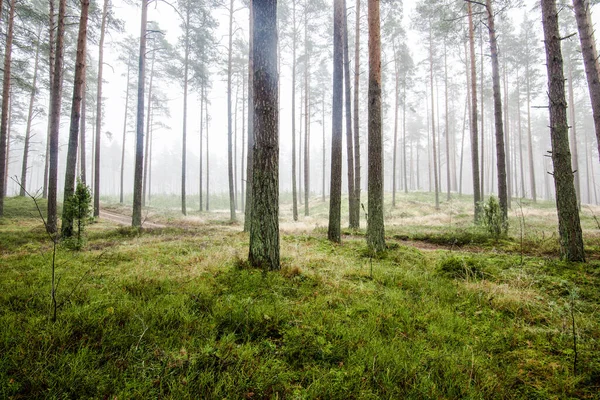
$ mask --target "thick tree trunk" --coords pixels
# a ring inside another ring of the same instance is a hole
[[[354,167],[353,140],[352,126],[351,103],[350,70],[347,18],[347,13],[346,0],[343,0],[343,9],[344,13],[342,22],[343,26],[343,46],[344,68],[345,100],[346,135],[347,166],[349,213],[349,227],[352,229],[358,229],[358,222],[355,220],[356,214],[353,209],[357,206],[355,199],[355,179],[354,175],[355,171]]]
[[[5,177],[8,169],[8,152],[7,148],[9,132],[8,125],[10,89],[11,77],[11,67],[12,47],[14,19],[16,0],[11,0],[10,4],[8,26],[5,46],[3,79],[2,96],[2,113],[0,123],[0,210],[0,217],[3,216],[4,206],[4,200],[6,193]]]
[[[123,204],[124,200],[124,170],[125,154],[126,136],[127,130],[128,108],[129,99],[130,73],[130,64],[128,61],[127,69],[126,90],[125,107],[123,128],[122,147],[121,155],[120,178],[120,203]]]
[[[104,1],[100,34],[99,49],[98,70],[96,112],[96,134],[95,153],[94,190],[94,208],[93,216],[98,217],[100,209],[99,201],[100,191],[100,164],[102,127],[102,97],[104,54],[103,48],[104,44],[107,18],[109,0],[104,0]]]
[[[249,260],[251,265],[268,270],[280,270],[279,249],[279,224],[278,220],[279,202],[279,170],[278,109],[277,33],[276,25],[277,0],[252,1],[255,23],[253,46],[254,70],[254,102],[255,106],[254,127],[256,141],[254,159],[252,218],[250,229]]]
[[[369,37],[369,77],[368,140],[368,208],[367,243],[371,252],[378,253],[386,249],[383,212],[383,162],[382,127],[381,50],[379,0],[369,0],[368,5]]]
[[[230,220],[235,222],[236,218],[235,199],[233,169],[233,146],[232,139],[233,141],[232,122],[232,70],[233,24],[234,0],[230,0],[229,17],[229,36],[228,59],[227,95],[227,114],[228,136],[228,172],[229,192],[230,214]]]
[[[554,177],[559,226],[559,232],[562,258],[571,261],[585,261],[582,233],[576,195],[574,186],[568,135],[567,107],[564,84],[563,63],[558,22],[558,14],[555,0],[541,0],[544,35],[545,40],[549,96],[550,120],[552,151],[552,159],[554,166]]]
[[[55,58],[50,108],[51,119],[50,142],[50,161],[49,166],[48,189],[47,230],[51,233],[57,233],[57,189],[58,167],[58,153],[60,118],[62,91],[62,83],[64,56],[64,40],[65,26],[66,0],[60,0],[59,2],[58,21],[57,19],[58,26],[56,34],[56,48],[54,54]]]
[[[591,16],[589,0],[573,0],[573,4],[580,40],[585,69],[591,101],[593,117],[599,153],[600,158],[600,67],[594,34],[594,30]]]
[[[134,173],[133,209],[132,220],[132,226],[137,228],[141,227],[142,221],[142,195],[144,151],[144,107],[145,75],[146,53],[146,42],[147,12],[148,0],[142,0],[139,59],[138,74],[137,114],[136,117],[136,149]]]
[[[331,165],[330,192],[329,222],[328,229],[328,239],[333,242],[339,243],[341,240],[341,191],[342,183],[341,179],[342,169],[342,147],[343,115],[343,21],[344,13],[343,0],[334,0],[334,28],[333,43],[334,47],[333,60],[333,86],[332,109],[332,132]]]
[[[471,150],[472,172],[473,181],[474,215],[474,220],[476,224],[480,219],[480,210],[481,192],[478,148],[478,122],[477,99],[477,82],[476,69],[475,48],[474,31],[471,2],[467,2],[469,29],[470,63],[470,67],[471,103],[470,101],[471,113],[470,123],[471,129]]]
[[[49,82],[50,88],[50,96],[52,99],[52,88],[54,80],[55,47],[54,42],[54,0],[49,0],[49,24],[48,29],[49,33],[48,60]],[[49,168],[50,154],[51,128],[52,124],[52,115],[49,111],[48,119],[45,160],[44,172],[43,189],[42,194],[43,198],[47,198],[48,196]]]
[[[254,145],[255,141],[254,136],[254,91],[253,77],[254,73],[253,66],[253,37],[254,25],[253,8],[251,4],[250,8],[249,29],[249,46],[248,69],[248,130],[247,151],[246,184],[247,188],[246,195],[244,231],[249,233],[252,213],[253,183],[253,167]]]
[[[86,56],[87,25],[90,0],[81,0],[81,11],[77,44],[76,66],[75,70],[73,96],[71,114],[67,155],[65,177],[63,202],[62,225],[61,229],[63,237],[71,237],[73,234],[73,215],[68,209],[73,206],[69,204],[75,190],[76,168],[79,134],[79,127],[83,89],[85,76]]]
[[[505,233],[508,226],[508,196],[506,166],[506,161],[502,107],[498,53],[494,18],[491,0],[486,0],[487,13],[491,55],[494,106],[495,128],[497,166],[498,188],[498,195],[503,221],[503,229]]]
[[[36,49],[34,65],[34,72],[32,81],[32,85],[29,103],[26,126],[25,135],[21,173],[21,181],[20,196],[26,196],[27,180],[28,162],[31,134],[31,127],[33,119],[33,108],[37,91],[37,81],[39,61],[41,34],[41,30],[38,30],[38,41],[36,45]]]
[[[356,0],[355,38],[355,61],[354,80],[354,162],[355,174],[354,172],[355,182],[354,186],[355,194],[355,206],[354,210],[355,214],[354,219],[356,223],[356,229],[360,228],[360,215],[361,179],[360,146],[359,106],[359,92],[360,70],[360,12],[361,0]]]

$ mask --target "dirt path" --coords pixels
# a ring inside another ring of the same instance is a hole
[[[112,212],[108,212],[104,210],[100,210],[100,218],[113,222],[120,225],[131,226],[131,217],[121,214],[114,213]],[[166,225],[155,223],[146,220],[142,222],[142,228],[166,228]]]

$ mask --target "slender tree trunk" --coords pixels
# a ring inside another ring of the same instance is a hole
[[[325,92],[323,89],[322,102],[322,120],[321,118],[322,124],[322,201],[325,202],[326,200],[326,141],[325,117]]]
[[[511,129],[509,114],[509,89],[508,76],[505,57],[503,60],[503,87],[504,99],[503,108],[505,144],[506,175],[507,189],[507,209],[512,208],[513,186],[516,193],[517,190],[516,179],[514,186],[511,178],[516,177],[516,157],[512,157],[514,162],[511,168]]]
[[[486,5],[488,16],[488,28],[490,44],[492,67],[493,92],[494,104],[495,128],[497,166],[498,186],[498,196],[503,219],[503,229],[506,233],[508,226],[508,195],[506,165],[506,159],[504,139],[504,131],[502,111],[502,104],[500,86],[500,77],[498,57],[498,52],[495,28],[495,24],[491,0],[486,0]]]
[[[402,125],[403,123],[402,130],[403,130],[402,134],[402,138],[403,146],[402,144],[403,160],[403,175],[404,189],[405,193],[408,193],[407,170],[407,151],[406,128],[406,118],[407,96],[407,79],[406,72],[405,70],[403,80],[403,98]]]
[[[310,140],[310,87],[309,83],[310,75],[310,55],[308,41],[308,4],[305,2],[304,19],[304,30],[305,35],[304,39],[305,49],[305,82],[304,80],[305,91],[304,103],[305,109],[304,115],[305,121],[304,160],[304,206],[305,216],[309,216],[310,177],[310,146],[309,148]]]
[[[581,262],[585,261],[583,241],[572,170],[568,136],[567,107],[564,84],[563,63],[558,22],[558,14],[555,0],[541,0],[548,78],[551,138],[552,146],[552,159],[554,166],[554,177],[559,226],[559,232],[562,257],[569,261]]]
[[[355,215],[353,219],[356,223],[356,229],[360,228],[360,208],[361,186],[361,174],[360,151],[360,137],[359,114],[359,98],[360,64],[360,12],[361,0],[356,0],[355,38],[355,52],[354,89],[354,165],[355,171],[354,175],[355,179],[354,189],[355,207],[354,209]]]
[[[181,185],[181,209],[183,216],[187,215],[186,202],[186,173],[187,151],[187,123],[188,81],[189,55],[190,47],[189,40],[190,30],[189,26],[190,22],[190,3],[186,8],[185,34],[184,53],[184,95],[183,99],[182,144],[182,162]]]
[[[14,17],[16,4],[16,0],[10,0],[9,9],[9,16],[7,33],[5,46],[3,82],[2,93],[2,112],[0,126],[0,179],[3,179],[0,183],[0,217],[3,216],[4,200],[7,191],[6,178],[8,174],[8,165],[9,153],[8,148],[10,141],[10,131],[8,122],[9,114],[9,107],[11,83],[11,69],[12,47],[13,35]]]
[[[81,108],[80,124],[79,133],[80,142],[79,148],[80,162],[79,173],[80,179],[82,184],[87,186],[87,181],[86,176],[87,172],[86,163],[86,111],[87,103],[86,99],[87,93],[87,73],[83,75],[82,95]],[[86,52],[86,66],[88,65],[89,59]]]
[[[437,151],[435,127],[435,110],[434,95],[433,52],[433,39],[431,23],[430,22],[429,33],[429,52],[430,74],[431,105],[431,123],[432,141],[433,157],[434,179],[435,205],[436,210],[439,210],[439,189],[438,166]]]
[[[369,37],[369,105],[368,114],[369,120],[368,161],[368,209],[367,242],[369,248],[372,252],[379,253],[386,249],[383,212],[383,162],[382,129],[381,66],[380,15],[378,0],[369,0],[368,5]]]
[[[143,164],[143,172],[142,195],[142,206],[145,207],[147,198],[148,188],[148,174],[149,170],[148,166],[149,162],[149,148],[150,142],[149,138],[151,129],[152,104],[153,105],[152,99],[153,83],[156,54],[157,49],[155,44],[152,50],[152,57],[148,89],[148,98],[146,122],[146,137]]]
[[[574,95],[573,84],[572,62],[571,58],[567,61],[568,75],[567,83],[568,81],[569,115],[571,130],[571,146],[573,150],[571,163],[574,169],[574,182],[578,205],[578,209],[581,209],[581,201],[580,178],[578,159],[577,134],[576,126],[577,126]]]
[[[126,92],[125,105],[124,120],[123,127],[122,148],[121,155],[120,178],[120,203],[123,204],[124,200],[124,170],[125,154],[126,136],[127,130],[128,108],[129,99],[130,73],[130,64],[128,61],[127,67]]]
[[[445,137],[446,145],[446,154],[447,192],[447,200],[450,201],[451,199],[451,163],[450,142],[449,113],[448,81],[447,49],[446,41],[444,41],[444,69],[445,111],[445,127],[446,133]]]
[[[204,85],[202,84],[200,92],[200,115],[199,138],[199,211],[202,212],[204,207],[203,202],[203,135],[204,113],[204,103],[205,99],[204,92]]]
[[[352,125],[351,104],[350,69],[348,35],[348,29],[346,0],[343,0],[343,7],[344,13],[342,22],[343,36],[344,77],[345,91],[346,142],[347,160],[348,190],[349,212],[349,227],[352,229],[358,229],[358,224],[355,219],[356,215],[354,209],[356,206],[354,183],[355,185],[355,179],[354,175],[355,171],[354,166],[353,141]]]
[[[241,152],[242,152],[240,160],[241,162],[240,176],[241,192],[240,191],[241,206],[240,210],[245,213],[245,180],[244,176],[245,170],[245,163],[246,135],[246,129],[245,125],[246,119],[246,102],[247,100],[244,96],[246,92],[246,75],[242,73],[242,128],[241,132],[242,140]]]
[[[54,0],[49,0],[49,30],[48,62],[49,78],[50,92],[52,92],[54,77],[55,52],[54,35]],[[50,153],[51,130],[52,122],[52,115],[49,111],[47,129],[46,150],[44,171],[43,190],[42,194],[43,198],[48,198],[49,169]],[[52,93],[50,93],[50,97],[52,98]]]
[[[481,185],[479,165],[478,144],[478,122],[477,99],[477,87],[476,66],[474,38],[474,31],[471,2],[467,2],[469,29],[470,61],[470,69],[471,99],[470,105],[471,111],[470,126],[471,124],[471,159],[472,163],[474,210],[474,219],[475,223],[479,223],[480,217]]]
[[[530,80],[531,72],[529,62],[526,62],[525,66],[526,68],[526,74],[527,108],[527,124],[528,144],[529,166],[531,193],[534,204],[537,202],[537,198],[535,177],[535,173],[533,153],[532,133],[531,122],[531,85]]]
[[[399,77],[398,56],[396,52],[396,45],[394,41],[393,44],[394,64],[395,86],[394,95],[395,99],[394,112],[394,136],[392,148],[393,148],[393,156],[392,179],[392,207],[396,207],[396,203],[397,165],[397,143],[398,123],[399,93]]]
[[[41,34],[41,28],[38,31],[38,41],[36,45],[36,49],[34,65],[34,72],[32,81],[32,85],[29,103],[26,126],[25,135],[23,154],[23,159],[21,173],[21,181],[20,196],[26,196],[27,181],[28,159],[31,135],[31,127],[33,119],[33,108],[37,91],[37,81],[39,61]]]
[[[299,122],[298,156],[298,180],[298,201],[299,205],[303,205],[303,180],[301,179],[302,173],[302,163],[303,141],[303,134],[302,129],[303,125],[302,112],[302,106],[304,99],[304,86],[300,84],[300,93]]]
[[[98,68],[97,93],[97,98],[96,105],[97,109],[96,114],[96,141],[95,145],[96,149],[95,154],[95,159],[94,194],[94,215],[95,217],[99,216],[100,207],[99,203],[100,189],[100,167],[102,120],[102,95],[104,56],[103,48],[104,44],[109,0],[104,0],[104,1],[100,34]]]
[[[600,67],[594,34],[594,30],[591,17],[590,4],[589,0],[573,0],[573,4],[580,40],[585,69],[591,101],[594,124],[597,139],[597,143],[600,157]]]
[[[252,1],[255,23],[253,47],[254,69],[254,88],[255,104],[254,127],[256,142],[254,158],[253,201],[252,221],[250,228],[249,261],[251,265],[268,270],[280,270],[279,249],[279,224],[278,220],[279,200],[279,175],[278,110],[277,31],[276,26],[277,0]]]
[[[293,220],[298,221],[298,211],[297,186],[296,181],[297,177],[296,166],[296,109],[296,49],[297,45],[296,34],[296,7],[295,2],[293,2],[292,9],[292,62],[292,94],[291,105],[292,139],[292,196]]]
[[[232,141],[233,137],[232,126],[232,64],[233,28],[234,0],[230,0],[229,19],[229,36],[228,59],[227,95],[227,114],[228,136],[228,170],[229,192],[230,214],[230,221],[236,221],[235,198],[234,186],[233,167],[233,146]]]
[[[517,79],[516,78],[517,85],[517,118],[519,141],[519,152],[520,164],[521,186],[521,198],[526,198],[525,182],[524,169],[523,146],[523,141],[521,113],[521,100],[520,96],[521,92],[520,85],[519,69],[518,66],[516,71]]]
[[[210,211],[210,177],[209,158],[210,154],[209,147],[209,118],[210,118],[208,110],[208,98],[205,102],[206,129],[206,211]]]
[[[234,204],[237,211],[238,208],[238,192],[237,179],[238,175],[237,168],[237,145],[238,121],[239,99],[239,80],[236,84],[236,90],[234,106],[234,118],[233,141],[233,172],[234,184],[235,202]]]
[[[74,206],[69,203],[75,191],[76,168],[79,134],[79,127],[83,87],[85,78],[86,56],[87,25],[90,0],[81,0],[81,11],[77,44],[76,66],[75,71],[73,95],[70,124],[65,177],[63,202],[62,225],[62,233],[63,237],[71,237],[73,234],[73,213],[69,210]]]
[[[254,145],[255,141],[254,134],[254,86],[253,79],[254,75],[253,62],[253,38],[254,24],[253,7],[251,3],[250,7],[249,26],[249,45],[248,68],[248,132],[247,151],[246,184],[247,188],[246,195],[244,231],[249,233],[252,217],[253,180],[253,167]]]
[[[146,137],[147,135],[146,146],[146,154],[145,159],[147,162],[147,179],[148,177],[147,186],[147,200],[148,204],[151,204],[152,182],[152,151],[153,129],[153,122],[154,118],[153,109],[151,109],[149,113],[149,122]]]
[[[136,153],[135,160],[134,183],[133,204],[132,227],[141,227],[142,221],[142,195],[144,152],[144,91],[145,87],[146,41],[147,13],[147,8],[148,4],[147,0],[142,0],[140,43],[139,57],[138,80],[137,108],[136,125]]]
[[[341,240],[341,221],[342,155],[343,107],[343,21],[344,13],[343,0],[334,0],[334,31],[333,40],[334,44],[333,65],[333,87],[332,110],[332,133],[331,166],[330,191],[330,201],[328,235],[328,239],[333,242],[339,243]]]
[[[11,132],[12,131],[13,113],[12,113],[14,102],[14,91],[12,86],[9,91],[8,121],[7,122],[7,143],[6,147],[5,168],[5,172],[2,178],[2,184],[4,188],[4,193],[6,194],[8,190],[8,173],[10,162]]]
[[[57,195],[58,161],[59,130],[62,92],[62,83],[64,56],[64,40],[65,26],[66,0],[59,0],[58,27],[56,34],[56,40],[55,59],[50,108],[51,120],[50,143],[50,156],[48,186],[47,228],[49,232],[53,234],[57,232]]]

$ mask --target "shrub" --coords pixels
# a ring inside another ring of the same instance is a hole
[[[66,238],[66,242],[69,247],[79,250],[84,246],[85,240],[84,234],[85,228],[91,217],[91,193],[89,187],[84,184],[78,179],[74,195],[65,201],[65,210],[73,220],[73,231],[74,235],[70,238]]]
[[[484,278],[485,274],[483,270],[480,262],[470,257],[463,257],[451,256],[441,260],[437,266],[437,273],[443,276],[454,279],[479,279]]]
[[[502,211],[499,204],[498,199],[494,196],[490,196],[487,202],[483,204],[483,224],[491,236],[497,239],[506,234],[508,228],[507,223],[503,220]]]

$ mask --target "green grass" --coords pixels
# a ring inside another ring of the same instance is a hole
[[[388,252],[381,257],[370,259],[362,235],[345,236],[342,246],[329,243],[321,229],[282,232],[282,272],[266,273],[245,266],[248,239],[239,226],[222,223],[227,217],[205,213],[185,219],[170,213],[168,218],[186,227],[138,231],[101,221],[89,226],[87,248],[77,253],[60,246],[57,253],[58,299],[60,306],[56,324],[49,321],[51,245],[25,199],[7,199],[7,216],[0,224],[0,398],[265,398],[329,398],[333,399],[426,398],[597,398],[600,387],[600,329],[598,311],[600,304],[600,263],[565,264],[530,235],[521,261],[520,238],[513,229],[506,242],[494,242],[469,225],[468,199],[443,204],[440,214],[429,208],[427,194],[403,197],[396,209],[389,209]],[[571,312],[572,302],[576,326],[578,362],[575,374]],[[326,203],[315,202],[313,222],[319,224]],[[593,218],[588,217],[586,240],[594,246]],[[552,221],[536,221],[537,229],[550,232]],[[465,239],[463,246],[441,240],[452,236]],[[393,235],[408,235],[409,241],[395,239]],[[431,249],[414,247],[425,240]],[[538,208],[526,209],[537,217]],[[430,235],[414,243],[418,235]]]

